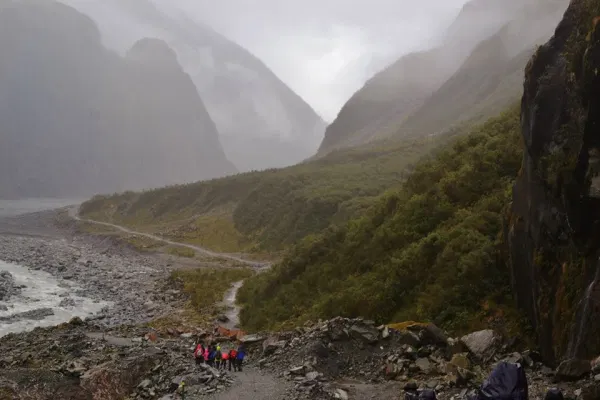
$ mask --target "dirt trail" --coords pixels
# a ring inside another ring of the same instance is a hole
[[[245,368],[242,372],[238,372],[234,374],[235,381],[233,385],[229,390],[203,398],[211,400],[281,400],[290,398],[291,385],[287,382],[280,380],[269,374],[264,374],[252,368]]]
[[[170,245],[188,248],[211,257],[235,261],[255,268],[262,269],[269,268],[272,263],[252,261],[229,254],[215,252],[202,247],[184,243],[172,241],[158,236],[146,233],[140,232],[115,224],[88,219],[80,217],[78,208],[74,207],[69,209],[70,216],[77,221],[89,223],[113,228],[125,233],[141,236],[157,241],[165,243]]]

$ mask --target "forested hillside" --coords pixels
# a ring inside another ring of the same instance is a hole
[[[334,223],[338,224],[364,212],[374,198],[390,188],[399,187],[418,159],[464,131],[458,130],[445,136],[392,143],[383,142],[372,146],[335,152],[324,158],[291,167],[244,174],[208,181],[153,190],[140,193],[130,192],[109,196],[98,196],[83,204],[81,211],[83,216],[125,225],[171,238],[205,246],[222,251],[248,251],[273,252],[287,248],[309,234],[316,233]]]
[[[503,214],[510,200],[510,190],[519,169],[522,155],[518,107],[514,107],[498,117],[490,120],[437,155],[418,164],[401,189],[390,191],[376,200],[373,207],[365,214],[340,227],[331,227],[321,234],[309,237],[301,242],[273,269],[248,280],[240,292],[239,297],[244,306],[241,314],[243,325],[249,329],[273,328],[285,323],[300,323],[305,320],[338,316],[366,316],[381,323],[397,320],[431,320],[448,329],[472,328],[482,321],[481,311],[487,309],[492,314],[501,311],[509,291],[508,270],[499,259]]]

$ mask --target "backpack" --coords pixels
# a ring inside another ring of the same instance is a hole
[[[483,383],[473,400],[528,400],[528,384],[524,368],[519,364],[500,362],[490,374],[487,380]]]
[[[235,349],[231,349],[229,353],[230,359],[236,359],[237,355],[237,351]]]
[[[194,358],[199,358],[203,356],[203,347],[200,343],[196,348],[194,352]]]

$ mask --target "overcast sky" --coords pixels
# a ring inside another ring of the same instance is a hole
[[[333,120],[344,103],[365,81],[384,65],[405,53],[417,49],[431,47],[456,16],[467,0],[220,0],[153,0],[157,2],[167,2],[182,9],[191,17],[204,21],[229,38],[248,49],[262,60],[284,81],[328,121]]]

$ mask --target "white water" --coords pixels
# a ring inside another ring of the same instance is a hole
[[[239,281],[234,283],[231,288],[227,291],[224,297],[223,303],[225,307],[228,307],[224,315],[228,317],[228,322],[220,324],[224,327],[228,329],[233,329],[237,327],[239,323],[239,313],[240,311],[239,306],[236,305],[236,300],[237,294],[239,290],[243,284],[243,281]]]
[[[8,306],[8,311],[0,311],[0,317],[5,317],[24,312],[44,308],[50,308],[54,310],[54,315],[46,317],[40,321],[23,319],[13,322],[0,321],[0,337],[12,332],[28,331],[40,326],[53,326],[68,321],[75,316],[84,318],[100,311],[105,307],[110,306],[109,302],[100,302],[73,294],[79,289],[75,284],[66,281],[60,282],[51,275],[42,271],[35,271],[25,267],[0,261],[0,271],[7,271],[13,275],[17,285],[25,285],[20,294],[11,297],[5,302],[0,301],[0,306]],[[58,306],[66,298],[71,298],[74,302],[75,306]]]
[[[589,307],[592,300],[592,296],[595,288],[600,282],[600,259],[598,260],[599,265],[596,265],[596,272],[593,281],[591,282],[586,290],[581,303],[583,306],[580,317],[580,322],[574,340],[572,340],[572,344],[571,348],[569,352],[571,356],[575,357],[580,348],[581,344],[582,337],[585,330],[586,326],[589,321]]]

